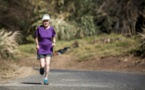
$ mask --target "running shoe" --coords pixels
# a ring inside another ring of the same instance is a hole
[[[44,73],[44,68],[40,68],[40,70],[39,71],[42,76]]]
[[[48,79],[44,79],[44,85],[48,85],[49,84]]]

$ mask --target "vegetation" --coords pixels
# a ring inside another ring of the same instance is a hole
[[[73,49],[70,53],[77,57],[77,60],[81,62],[81,61],[90,60],[90,59],[95,57],[95,56],[99,58],[104,57],[111,56],[128,55],[129,51],[136,48],[137,43],[137,39],[133,38],[135,37],[129,38],[125,37],[121,35],[114,35],[116,34],[106,35],[107,34],[99,36],[93,37],[89,37],[77,40],[79,43],[79,48]]]
[[[68,42],[64,41],[57,41],[54,50],[55,51],[62,49],[65,47],[71,47],[69,51],[65,53],[74,56],[75,56],[75,59],[73,60],[77,60],[79,62],[85,61],[95,57],[100,58],[109,56],[113,56],[128,55],[128,53],[132,50],[136,49],[138,44],[138,39],[137,39],[134,37],[128,38],[121,35],[112,34],[108,35],[107,34],[103,34],[103,35],[87,37],[80,39],[78,39],[72,40]],[[36,53],[35,44],[28,44],[26,45],[20,45],[19,48],[20,51],[23,52],[23,56],[25,57],[27,56],[34,55]],[[74,45],[77,42],[78,45],[79,46],[74,48]]]
[[[1,28],[0,37],[1,35],[0,40],[0,59],[4,58],[5,59],[9,59],[14,58],[14,54],[16,51],[16,49],[18,45],[18,41],[20,37],[20,33],[19,32],[15,32],[9,31],[11,32],[6,32],[6,30],[2,29]]]
[[[14,1],[8,0],[2,0],[0,1],[1,5],[0,8],[1,12],[0,23],[0,28],[5,28],[10,31],[19,30],[26,36],[33,36],[35,30],[37,26],[41,24],[41,18],[44,13],[49,13],[54,21],[58,21],[59,20],[63,22],[66,22],[68,24],[63,24],[65,29],[61,30],[63,29],[58,30],[59,33],[64,32],[70,35],[73,28],[71,29],[70,30],[70,25],[76,27],[76,38],[84,36],[88,36],[95,35],[101,32],[110,33],[112,32],[119,33],[127,35],[131,35],[136,34],[143,31],[144,25],[144,10],[145,2],[144,0],[140,0],[140,3],[136,0],[84,0],[34,0],[26,0],[22,1],[12,0]],[[68,38],[67,34],[65,38],[59,38],[58,36],[58,39],[68,39]],[[58,27],[59,26],[54,24],[53,23],[54,27]],[[23,37],[24,40],[27,40],[27,38]]]
[[[15,35],[12,37],[19,36],[17,32],[21,33],[22,37],[20,37],[22,42],[19,44],[29,43],[30,41],[33,42],[33,37],[37,26],[41,24],[41,18],[44,13],[49,13],[52,19],[52,24],[55,28],[57,33],[57,40],[65,40],[70,41],[76,39],[82,38],[86,39],[86,37],[95,37],[103,33],[112,34],[112,33],[119,34],[129,37],[133,37],[140,33],[144,34],[145,25],[144,21],[145,17],[145,0],[140,0],[139,2],[136,0],[19,0],[21,1],[15,0],[0,0],[1,5],[0,6],[0,15],[1,13],[0,19],[1,39],[0,43],[3,43],[5,40],[1,37],[4,37],[3,30],[1,29],[5,28],[5,32],[6,31],[12,32],[6,36],[9,37],[13,35]],[[144,41],[141,40],[141,37],[138,38],[142,41],[137,43],[140,45],[141,42],[141,47],[135,49],[135,54],[137,50],[137,52],[142,52],[137,56],[144,56],[145,54],[141,55],[141,53],[145,51],[143,45],[144,47]],[[126,42],[118,41],[121,42],[125,47],[128,45]],[[6,49],[2,46],[8,46],[5,42],[6,45],[1,45],[1,50]],[[1,53],[0,57],[8,57],[4,55],[6,54]],[[15,43],[14,45],[17,46],[16,42],[17,43],[18,43],[16,39],[14,39]],[[105,44],[107,45],[103,47],[108,47],[112,45],[108,44]],[[116,44],[111,47],[119,45],[117,41]],[[120,50],[120,48],[116,48],[116,50]],[[107,49],[101,49],[105,51]],[[2,52],[6,53],[8,52],[4,51]],[[99,46],[94,46],[97,47],[101,47]],[[8,50],[11,52],[12,48],[11,50]],[[88,48],[90,47],[85,47]],[[108,52],[107,50],[106,53]]]
[[[138,37],[142,38],[138,40],[138,44],[139,43],[137,47],[131,50],[131,53],[135,55],[136,56],[143,58],[145,57],[145,35],[144,34],[140,34],[140,36]]]

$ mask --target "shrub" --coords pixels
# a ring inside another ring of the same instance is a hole
[[[14,52],[15,52],[18,45],[18,42],[20,38],[20,32],[16,31],[16,32],[9,31],[11,32],[6,32],[6,30],[5,29],[1,29],[0,34],[1,38],[0,36],[0,59],[9,59],[14,57]]]

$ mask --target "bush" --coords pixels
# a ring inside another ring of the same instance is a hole
[[[145,34],[139,34],[138,40],[139,38],[138,43],[138,44],[136,48],[132,50],[131,49],[131,53],[135,56],[143,58],[145,57]]]
[[[5,29],[1,29],[0,34],[1,38],[0,36],[0,59],[9,59],[14,57],[14,52],[15,52],[18,45],[18,43],[20,36],[20,32],[16,31],[18,32],[11,32],[13,31],[9,32],[5,32],[7,31]]]

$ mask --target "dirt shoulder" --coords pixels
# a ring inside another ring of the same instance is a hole
[[[25,62],[25,59],[23,62],[23,60],[18,62],[12,61],[7,61],[4,60],[0,61],[0,66],[1,64],[0,69],[0,83],[4,83],[9,81],[13,79],[26,77],[30,75],[36,74],[37,73],[36,70],[34,70],[33,66],[30,66],[26,64],[28,61]],[[21,64],[22,63],[24,64]]]
[[[59,55],[61,56],[57,56],[53,58],[52,57],[51,68],[59,69],[57,68],[62,69],[72,69],[89,70],[97,70],[114,71],[131,72],[138,72],[145,73],[145,61],[144,59],[140,59],[136,57],[130,56],[113,56],[103,57],[99,57],[95,56],[90,58],[89,60],[81,61],[74,59],[76,58],[69,55]]]

